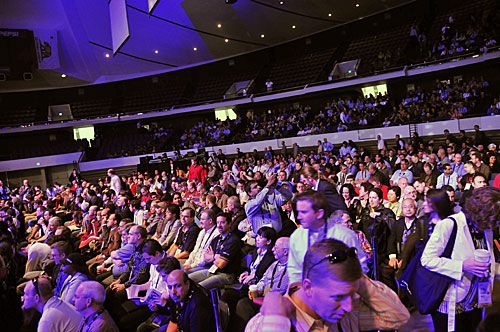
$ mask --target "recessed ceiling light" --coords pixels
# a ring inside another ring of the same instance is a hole
[[[294,25],[292,25],[292,29],[295,29],[297,27]]]
[[[263,34],[261,34],[260,37],[263,38],[266,36]]]
[[[225,42],[228,43],[229,41],[229,39],[225,39]]]
[[[217,27],[220,28],[223,26],[219,23],[218,25],[217,23]]]
[[[154,53],[157,54],[160,52],[157,50],[155,50]]]
[[[62,78],[66,78],[68,76],[66,74],[62,74],[61,76]]]
[[[109,52],[108,54],[107,52],[105,55],[106,58],[109,58],[110,56]]]
[[[280,1],[279,4],[282,5],[285,3],[282,1]]]
[[[355,6],[358,7],[361,5],[358,3],[357,2]]]
[[[332,13],[329,13],[328,16],[331,17],[332,17]]]
[[[197,51],[197,48],[195,47],[192,49],[195,51]]]

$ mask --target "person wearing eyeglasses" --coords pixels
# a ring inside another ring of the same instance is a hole
[[[101,332],[118,332],[119,330],[109,313],[104,309],[105,293],[104,287],[96,281],[85,281],[78,286],[74,296],[74,302],[75,308],[83,317],[77,331],[88,332],[92,331]]]
[[[78,326],[82,318],[81,314],[76,311],[72,305],[54,296],[52,287],[48,278],[36,278],[28,283],[24,289],[24,294],[22,298],[23,304],[22,308],[25,309],[33,308],[39,311],[42,315],[38,324],[37,332],[53,332],[78,331]]]
[[[284,296],[277,292],[268,293],[265,298],[260,313],[250,320],[246,327],[245,332],[270,331],[276,332],[295,331],[301,332],[312,331],[347,331],[351,332],[382,329],[387,330],[399,328],[409,320],[410,314],[393,291],[381,282],[372,280],[362,273],[361,266],[357,258],[356,249],[348,247],[340,241],[332,239],[327,239],[316,243],[307,252],[304,259],[302,282],[299,286],[290,288],[288,294]]]

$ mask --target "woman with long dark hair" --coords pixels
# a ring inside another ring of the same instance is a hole
[[[492,235],[493,228],[498,227],[498,220],[500,220],[500,189],[491,187],[476,188],[466,202],[463,211],[452,215],[438,222],[427,243],[421,258],[422,265],[432,271],[454,279],[438,308],[432,315],[434,327],[436,332],[453,330],[457,332],[474,331],[481,320],[484,306],[491,304],[491,292],[496,269],[493,250]],[[456,220],[457,228],[456,238],[450,258],[440,257],[449,241],[455,223],[452,219]],[[474,257],[480,253],[488,255],[484,261]]]

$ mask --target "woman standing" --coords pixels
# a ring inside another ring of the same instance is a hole
[[[493,254],[492,229],[497,226],[500,219],[500,189],[489,187],[476,189],[466,201],[463,211],[451,216],[456,221],[457,229],[455,244],[450,258],[440,257],[446,247],[455,224],[451,218],[446,218],[436,224],[435,228],[424,250],[421,260],[422,265],[430,270],[452,278],[453,280],[442,302],[436,311],[432,315],[434,327],[437,332],[453,330],[459,332],[464,331],[474,331],[477,325],[481,321],[483,308],[491,303],[491,292],[496,265]],[[483,262],[475,259],[475,253],[480,249],[486,250],[490,255],[489,261]],[[483,290],[490,290],[489,297],[488,292]]]

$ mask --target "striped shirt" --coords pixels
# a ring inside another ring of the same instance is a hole
[[[291,331],[292,325],[295,330],[299,332],[334,332],[347,331],[351,332],[382,329],[383,330],[393,330],[398,328],[407,322],[410,318],[410,314],[393,291],[381,282],[372,280],[365,276],[362,277],[358,291],[353,299],[353,311],[345,314],[338,324],[329,323],[323,320],[316,320],[301,309],[298,306],[289,295],[286,296],[292,303],[295,307],[296,311],[288,317],[275,315],[269,316],[265,316],[260,313],[253,317],[248,323],[244,332],[286,332]]]

